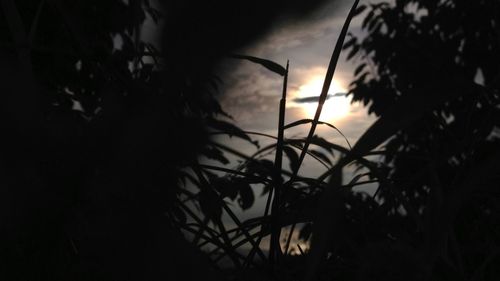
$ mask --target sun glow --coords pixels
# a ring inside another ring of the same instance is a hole
[[[347,91],[343,88],[333,79],[329,92],[329,97],[324,104],[321,113],[320,120],[328,122],[330,121],[342,119],[348,115],[350,111],[350,104],[351,98],[344,95],[338,95],[341,94],[345,94]],[[323,84],[324,79],[318,76],[311,79],[305,84],[301,85],[295,94],[294,105],[295,106],[302,108],[305,118],[314,118],[318,103],[313,97],[319,97]],[[311,100],[305,100],[309,98]]]

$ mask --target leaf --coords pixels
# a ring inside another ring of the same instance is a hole
[[[322,137],[314,136],[311,140],[310,144],[314,144],[321,147],[326,150],[332,153],[333,152],[333,148],[330,142],[323,138]]]
[[[373,17],[375,13],[374,14],[374,10],[371,10],[364,19],[362,23],[362,28],[364,29],[369,22],[370,22]]]
[[[250,185],[248,184],[243,184],[239,187],[239,191],[240,197],[238,201],[239,204],[242,209],[245,210],[249,209],[253,204],[255,200],[255,196],[253,191]]]
[[[329,179],[328,186],[329,184],[329,189],[337,189],[342,186],[343,180],[343,175],[342,168],[341,168],[334,170],[337,172],[332,173],[332,174]]]
[[[367,63],[364,63],[360,65],[355,69],[354,74],[354,76],[357,76],[360,72],[361,74],[361,71],[365,68],[366,64]]]
[[[347,60],[349,60],[355,56],[360,49],[360,46],[358,45],[357,45],[353,46],[353,47],[349,53],[347,57]]]
[[[280,75],[280,76],[284,76],[286,74],[286,70],[284,67],[277,63],[270,60],[260,58],[251,56],[234,54],[229,57],[240,59],[245,59],[255,63],[259,64],[272,71]]]
[[[214,187],[220,194],[222,198],[228,197],[229,199],[234,200],[235,200],[238,194],[238,190],[236,186],[235,181],[229,180],[228,178],[224,177],[222,178],[217,178],[211,181],[211,182]]]
[[[221,171],[233,176],[235,175],[239,175],[241,177],[231,177],[232,182],[233,181],[239,181],[251,184],[261,183],[264,184],[268,182],[269,182],[269,180],[265,178],[256,176],[242,171],[239,169],[230,169],[222,167],[215,166],[203,164],[199,164],[199,166],[205,169],[207,169],[217,171]]]
[[[283,150],[287,156],[288,157],[291,171],[296,171],[294,170],[298,168],[298,163],[299,157],[297,153],[294,149],[289,146],[285,146],[284,145]]]
[[[351,180],[348,184],[348,185],[352,185],[358,182],[360,178],[363,178],[361,177],[368,175],[366,174],[359,174],[357,175],[351,179]]]
[[[376,23],[377,24],[379,22],[377,18],[373,19],[373,20],[369,22],[368,26],[368,30],[372,30]]]
[[[366,72],[364,73],[360,76],[358,77],[358,81],[361,81],[363,84],[365,80],[369,73],[370,72]]]
[[[354,11],[353,16],[354,17],[360,14],[361,13],[367,8],[366,5],[362,5],[360,6]]]
[[[247,163],[246,167],[246,171],[250,174],[254,174],[264,178],[273,178],[274,167],[274,163],[266,159],[262,159],[264,160],[254,160]]]
[[[356,43],[357,43],[357,39],[356,37],[352,37],[351,39],[346,42],[343,46],[344,51],[346,49],[347,49],[352,46]]]
[[[323,153],[319,151],[315,150],[310,150],[309,152],[313,155],[327,163],[331,165],[332,165],[332,163],[330,159]]]
[[[256,145],[250,137],[242,130],[238,127],[228,122],[211,118],[207,120],[207,125],[215,129],[228,134],[231,136],[233,135],[250,142],[255,145]]]
[[[219,200],[218,195],[214,192],[210,190],[203,190],[198,193],[198,198],[200,206],[202,211],[208,218],[214,222],[216,222],[220,221],[222,214],[222,206],[219,202]]]
[[[462,95],[467,93],[480,91],[475,84],[464,82],[468,79],[460,79],[457,74],[455,78],[449,77],[447,84],[445,80],[441,85],[449,85],[438,88],[434,85],[428,85],[424,87],[412,89],[406,94],[393,106],[389,109],[370,127],[365,132],[358,140],[353,149],[354,153],[363,154],[368,152],[382,143],[398,131],[408,127],[427,113],[441,104],[451,99],[455,99]]]
[[[319,121],[317,121],[317,124],[320,125],[326,125],[331,128],[337,131],[344,139],[350,148],[351,148],[351,146],[348,140],[342,132],[336,127],[334,125],[327,122]],[[286,125],[285,127],[284,125],[284,129],[286,129],[300,125],[310,123],[314,122],[313,121],[312,119],[303,119],[296,121]]]
[[[343,43],[350,23],[353,17],[358,4],[360,0],[356,0],[353,5],[346,19],[332,55],[325,78],[323,88],[320,96],[321,98],[313,121],[299,159],[299,166],[300,166],[305,156],[310,143],[313,138],[315,129],[317,125],[323,104],[328,92],[342,48]],[[304,280],[309,281],[314,280],[319,270],[318,270],[327,247],[328,240],[331,239],[329,230],[330,226],[330,222],[328,221],[322,222],[318,225],[317,231],[314,232],[313,236],[320,236],[313,243],[311,246],[311,250],[307,264],[305,269]],[[318,217],[323,218],[328,217],[325,215],[324,215]],[[297,176],[295,172],[293,176]],[[327,214],[331,214],[329,211]]]
[[[450,75],[442,80],[444,80],[440,88],[433,84],[424,88],[412,89],[413,93],[406,94],[389,110],[382,115],[360,138],[351,151],[344,158],[340,159],[338,164],[328,172],[333,176],[337,175],[343,166],[359,155],[363,155],[379,145],[395,133],[400,130],[412,125],[417,120],[437,106],[452,99],[455,99],[465,93],[473,93],[478,91],[477,87],[466,79],[462,78],[457,75],[454,77]],[[338,202],[339,193],[337,189],[333,188],[326,188],[321,197],[318,207],[319,214],[329,214],[320,216],[314,222],[313,239],[310,254],[310,259],[305,280],[313,280],[326,249],[330,242],[336,240],[332,236],[338,220],[339,211]],[[326,219],[329,215],[337,217]],[[454,221],[448,217],[446,221]],[[476,186],[471,183],[466,186]]]
[[[214,160],[216,160],[225,165],[229,163],[229,161],[228,159],[224,157],[224,155],[219,149],[212,147],[204,147],[203,151],[201,153],[204,155],[208,158]]]

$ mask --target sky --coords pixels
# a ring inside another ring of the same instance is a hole
[[[315,108],[315,104],[297,104],[293,99],[319,95],[330,57],[341,28],[350,8],[352,1],[341,0],[332,2],[321,8],[309,18],[296,21],[286,20],[276,23],[269,33],[254,44],[238,52],[245,54],[272,60],[284,66],[288,58],[290,65],[288,82],[287,115],[287,121],[293,121],[304,118],[311,118]],[[237,125],[247,130],[269,133],[275,133],[277,128],[278,107],[282,89],[282,77],[258,65],[247,61],[232,59],[228,59],[221,64],[221,71],[223,83],[223,92],[220,98],[223,109],[233,116]],[[323,121],[331,122],[345,134],[351,142],[355,141],[364,130],[375,120],[375,116],[368,116],[365,109],[360,104],[354,104],[349,107],[350,98],[340,96],[331,98],[326,103],[322,117]],[[347,91],[356,63],[346,62],[346,53],[344,52],[339,61],[334,78],[334,84],[330,94]],[[360,34],[360,23],[361,17],[354,19],[349,29],[353,34]],[[340,116],[334,113],[335,109],[346,112]]]
[[[261,39],[239,52],[241,54],[254,56],[272,60],[284,66],[289,59],[290,63],[286,117],[285,124],[304,118],[313,118],[317,103],[296,103],[294,99],[317,96],[319,95],[326,71],[335,43],[352,4],[350,0],[336,0],[328,3],[306,19],[280,21]],[[223,82],[222,93],[220,97],[222,108],[232,116],[236,125],[245,130],[275,135],[277,134],[279,100],[282,92],[283,78],[261,66],[245,60],[228,59],[220,65],[220,75]],[[377,118],[372,115],[368,115],[367,110],[360,103],[350,104],[350,97],[340,95],[327,99],[320,120],[332,123],[345,135],[350,143],[354,144],[359,137]],[[346,62],[346,55],[344,51],[339,60],[329,94],[346,93],[355,68],[358,62]],[[325,126],[319,126],[317,130],[318,135],[348,148],[347,143],[339,133]],[[250,155],[257,149],[253,146],[227,138],[220,140]],[[301,173],[312,176],[319,173],[317,165],[306,159]],[[310,126],[304,125],[299,128],[286,133],[285,137],[298,136],[305,136]],[[352,21],[349,30],[353,34],[361,34],[361,15]],[[265,144],[266,139],[256,138]]]
[[[306,98],[319,95],[328,64],[338,36],[353,2],[343,0],[330,2],[306,19],[296,20],[281,20],[263,37],[252,45],[238,51],[239,54],[249,55],[271,60],[285,66],[288,59],[290,63],[286,117],[285,124],[304,118],[312,118],[316,107],[315,103],[298,103],[293,101],[298,98]],[[259,65],[244,60],[228,59],[220,64],[219,74],[223,82],[220,100],[223,109],[233,117],[235,124],[244,130],[276,135],[277,131],[279,102],[282,92],[283,78]],[[350,104],[350,98],[340,95],[328,99],[320,119],[331,123],[343,132],[350,143],[354,144],[361,134],[377,119],[374,115],[370,116],[361,104]],[[339,60],[329,94],[346,93],[355,68],[358,62],[347,62],[345,51]],[[256,151],[256,147],[233,138],[220,137],[219,141],[249,155]],[[316,162],[306,158],[299,174],[310,176],[318,176],[327,170]],[[317,130],[318,135],[348,148],[346,141],[340,134],[325,126],[319,126]],[[261,215],[264,209],[264,197],[261,197],[250,210],[239,214],[242,220]],[[305,125],[299,128],[286,132],[285,137],[306,136],[309,126]],[[353,19],[349,29],[351,33],[359,35],[362,16]],[[354,166],[344,171],[347,183],[352,177]],[[264,138],[257,138],[262,145],[270,142]],[[374,186],[368,186],[366,191],[374,190]],[[257,198],[261,191],[255,190]]]

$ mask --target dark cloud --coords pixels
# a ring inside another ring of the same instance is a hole
[[[309,96],[311,97],[296,98],[292,100],[296,103],[312,103],[319,102],[319,96]],[[327,95],[326,100],[330,99],[332,97],[346,96],[346,93],[336,93],[334,94]]]

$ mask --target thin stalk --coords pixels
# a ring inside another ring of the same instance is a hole
[[[348,28],[351,21],[354,16],[354,13],[358,4],[359,0],[355,0],[355,1],[347,17],[338,39],[329,64],[319,99],[318,106],[309,132],[305,143],[299,158],[299,161],[296,169],[293,174],[294,175],[290,181],[291,182],[295,177],[297,175],[305,156],[314,134],[324,104],[326,100],[329,89],[334,75],[337,63],[341,53],[345,38],[347,34]]]
[[[201,237],[205,230],[200,225],[198,232],[193,239],[193,242],[191,242],[195,245],[198,245],[200,241]],[[207,225],[209,222],[209,218],[207,217],[206,216],[203,220],[203,225]]]
[[[255,176],[255,175],[239,171],[216,166],[204,164],[202,164],[198,165],[202,168],[207,169],[224,172],[231,174],[242,176],[246,178],[258,181],[261,183],[268,183],[271,181],[268,179],[263,177]]]
[[[301,254],[301,255],[305,255],[304,251],[303,250],[300,245],[301,244],[297,244],[297,246]]]
[[[241,268],[241,264],[239,260],[236,255],[236,248],[232,243],[228,235],[227,236],[227,231],[224,225],[220,219],[218,219],[216,223],[216,224],[220,231],[221,236],[224,242],[227,246],[227,249],[229,249],[228,254],[228,256],[232,259],[234,264],[237,268]]]
[[[202,238],[205,239],[214,245],[225,251],[226,253],[229,251],[233,251],[224,244],[219,241],[209,239],[211,238],[203,234]],[[177,226],[184,230],[189,232],[193,234],[196,234],[197,231],[188,227],[188,226],[177,223]],[[244,259],[244,256],[239,253],[235,251],[234,253],[237,258],[240,259]]]
[[[285,256],[288,255],[290,244],[290,243],[292,239],[293,232],[295,231],[296,223],[295,221],[292,225],[286,241],[285,251],[284,252]],[[295,214],[295,217],[297,217],[297,214]]]
[[[237,233],[235,235],[230,238],[230,241],[235,241],[239,239],[244,235],[241,231],[241,229],[237,227],[226,231],[226,232],[228,235],[233,233]],[[245,227],[249,230],[253,230],[255,228],[259,227],[262,223],[260,222],[254,222],[253,225],[248,225]],[[200,248],[206,245],[207,243],[207,241],[203,242],[202,242],[197,246]],[[221,235],[221,234],[217,234],[216,237],[222,236]]]
[[[286,105],[286,98],[287,84],[289,65],[289,61],[287,61],[286,71],[285,71],[282,95],[280,102],[279,114],[278,135],[275,159],[275,174],[274,179],[275,183],[274,188],[275,190],[271,210],[271,236],[269,252],[269,261],[272,270],[274,267],[275,263],[279,263],[279,259],[282,254],[281,252],[280,241],[281,228],[277,222],[279,213],[280,199],[282,191],[283,181],[281,175],[282,165],[284,130],[284,125]]]
[[[314,119],[311,126],[306,142],[299,158],[299,164],[295,171],[294,176],[290,181],[291,183],[297,174],[313,137],[315,129],[318,123],[322,108],[327,96],[328,91],[331,84],[337,63],[340,56],[349,25],[355,13],[359,0],[355,0],[342,28],[330,61],[321,93],[319,98],[319,102]],[[321,263],[322,263],[326,248],[330,238],[330,231],[329,226],[325,216],[329,216],[329,213],[320,213],[318,217],[320,219],[315,219],[315,230],[314,228],[311,244],[311,250],[309,252],[303,280],[308,281],[315,280]],[[326,205],[332,202],[321,201],[318,209],[321,211],[322,205]],[[329,206],[324,207],[325,210],[330,211]],[[325,229],[328,231],[324,232],[319,230]],[[323,200],[330,198],[324,196]],[[330,187],[329,193],[333,193]],[[338,170],[335,168],[331,170]]]
[[[264,236],[264,231],[263,231],[265,227],[263,223],[261,226],[260,234],[256,242],[256,245],[253,247],[248,255],[244,265],[249,265],[253,260],[253,258],[257,250],[257,247],[260,247],[260,244]],[[266,199],[266,204],[264,213],[264,217],[267,217],[269,214],[271,204],[271,200],[273,195],[273,189],[271,188],[268,194],[267,201]]]
[[[199,217],[185,205],[180,202],[178,202],[178,206],[182,209],[193,219],[197,222],[200,228],[201,228],[205,227],[205,231],[210,235],[213,240],[211,241],[217,241],[220,243],[218,244],[211,242],[214,244],[218,245],[222,242],[218,239],[219,234],[215,235],[211,232],[209,227],[205,224],[203,222]],[[180,222],[179,225],[182,225]],[[195,235],[198,233],[194,233]]]

